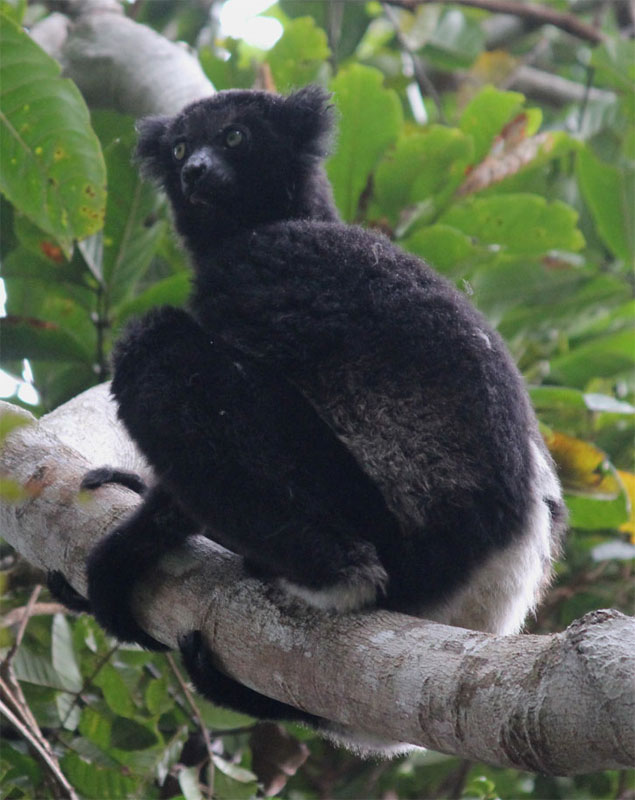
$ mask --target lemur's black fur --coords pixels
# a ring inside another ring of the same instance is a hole
[[[370,604],[499,632],[517,630],[543,583],[563,519],[562,503],[523,383],[499,336],[459,292],[416,257],[403,252],[382,235],[340,223],[322,166],[333,124],[328,94],[310,86],[287,97],[255,91],[227,91],[188,106],[176,117],[141,120],[137,155],[145,173],[163,185],[196,274],[189,311],[162,307],[129,326],[115,348],[112,389],[124,424],[159,476],[136,512],[96,547],[88,563],[89,599],[98,620],[115,636],[151,647],[161,646],[138,627],[128,608],[131,586],[178,539],[202,530],[247,559],[254,569],[315,606],[345,611]],[[196,633],[183,640],[183,653],[196,686],[212,700],[259,716],[318,720],[246,689],[214,669]],[[507,569],[511,576],[504,592],[499,583]]]

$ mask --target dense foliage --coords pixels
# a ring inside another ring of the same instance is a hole
[[[500,330],[524,373],[567,493],[572,529],[555,583],[531,630],[553,632],[598,606],[631,609],[629,559],[633,556],[635,479],[632,446],[635,424],[633,263],[635,246],[635,48],[620,27],[634,24],[617,4],[553,0],[544,6],[574,13],[605,35],[598,45],[554,27],[518,22],[502,41],[496,38],[500,17],[480,9],[437,3],[406,11],[396,4],[280,1],[265,12],[281,21],[285,33],[268,52],[218,35],[212,3],[164,0],[129,4],[136,20],[197,47],[202,66],[218,89],[266,84],[282,91],[314,80],[331,87],[340,116],[340,134],[327,168],[343,218],[379,228],[457,283]],[[62,771],[81,797],[204,797],[250,798],[268,773],[285,797],[626,798],[631,775],[616,772],[556,779],[465,763],[433,752],[381,764],[363,762],[292,726],[293,738],[190,696],[174,659],[116,645],[87,617],[67,618],[52,604],[37,603],[17,651],[12,651],[22,607],[39,580],[4,550],[5,625],[0,643],[11,656],[0,669],[3,682],[16,675],[37,729],[49,740]],[[189,288],[189,270],[172,234],[164,203],[130,164],[134,120],[107,111],[89,112],[78,90],[20,27],[48,13],[43,6],[3,0],[0,42],[1,115],[2,271],[8,300],[1,325],[3,369],[32,381],[38,394],[37,414],[50,410],[108,375],[108,352],[120,328],[131,316],[160,303],[184,304]],[[1,756],[3,798],[57,796],[51,774],[21,729],[8,726]],[[527,64],[554,76],[553,93],[529,86],[526,96],[509,88]],[[302,762],[307,745],[312,755],[285,786],[284,774]]]

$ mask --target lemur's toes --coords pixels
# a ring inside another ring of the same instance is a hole
[[[140,476],[136,473],[118,469],[107,466],[103,466],[89,471],[83,477],[80,485],[83,490],[94,490],[106,484],[113,483],[122,485],[141,495],[147,491],[147,485]]]

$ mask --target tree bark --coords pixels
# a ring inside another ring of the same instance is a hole
[[[268,585],[243,575],[240,558],[198,535],[164,558],[158,569],[141,581],[135,596],[135,611],[142,626],[153,636],[174,648],[180,635],[192,629],[201,629],[226,672],[257,690],[320,715],[382,736],[493,764],[553,774],[571,774],[629,766],[635,751],[635,698],[633,690],[635,651],[635,621],[615,611],[598,611],[584,617],[559,634],[502,637],[440,625],[404,615],[379,611],[334,616],[289,603]],[[78,591],[85,591],[84,562],[90,547],[139,501],[135,494],[119,486],[106,486],[86,496],[77,490],[86,469],[108,463],[148,473],[145,465],[116,419],[106,383],[84,393],[37,422],[9,403],[1,403],[3,415],[18,414],[30,423],[9,434],[0,455],[0,473],[24,486],[29,495],[19,502],[0,504],[0,522],[4,538],[36,566],[63,571]]]
[[[64,75],[76,83],[90,108],[107,108],[137,117],[155,114],[176,114],[188,103],[213,94],[214,88],[204,73],[196,56],[186,45],[172,42],[151,29],[126,17],[118,0],[67,0],[65,8],[69,16],[53,13],[32,28],[31,37],[50,55],[61,63]]]

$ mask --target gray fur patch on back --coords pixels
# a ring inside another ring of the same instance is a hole
[[[389,380],[380,380],[381,392],[367,386],[367,375],[373,367],[359,364],[357,370],[348,370],[330,377],[319,386],[301,389],[314,399],[317,408],[379,488],[389,508],[405,524],[407,519],[416,526],[425,524],[425,498],[432,494],[459,486],[464,489],[474,486],[474,470],[470,456],[471,446],[460,449],[455,446],[457,441],[473,445],[474,432],[453,413],[451,398],[433,383],[427,385],[420,379],[404,380],[402,385],[392,386]],[[339,392],[334,394],[330,388],[334,383],[339,386]],[[444,413],[438,413],[436,409],[443,409]]]

